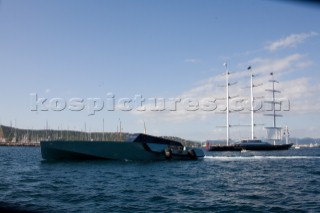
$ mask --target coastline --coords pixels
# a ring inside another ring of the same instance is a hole
[[[0,142],[0,146],[23,146],[36,147],[40,147],[40,143],[38,142]]]

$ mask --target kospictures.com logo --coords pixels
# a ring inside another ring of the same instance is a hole
[[[171,112],[183,110],[188,111],[204,111],[221,113],[227,111],[227,107],[231,111],[251,111],[251,103],[250,99],[244,98],[238,98],[230,99],[228,107],[225,99],[220,99],[212,97],[208,97],[199,99],[195,98],[174,98],[154,97],[144,98],[141,94],[137,94],[130,98],[126,97],[118,98],[112,93],[107,93],[104,98],[95,97],[87,98],[74,97],[67,99],[59,97],[47,98],[38,96],[37,93],[30,93],[30,111],[55,111],[57,112],[66,110],[73,111],[87,111],[88,115],[95,115],[95,113],[103,110],[110,111],[141,111],[139,112],[150,111],[156,112],[159,111],[171,111]],[[271,99],[262,99],[260,100],[254,100],[253,105],[253,109],[255,112],[260,111],[290,111],[290,102],[286,99],[277,99],[274,101]]]

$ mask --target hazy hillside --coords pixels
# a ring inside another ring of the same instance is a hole
[[[101,140],[116,141],[120,141],[125,140],[129,133],[122,132],[121,134],[116,132],[86,132],[67,130],[54,130],[50,129],[46,130],[22,129],[16,128],[0,125],[0,142],[7,142],[11,143],[20,142],[24,143],[33,142],[38,142],[41,140],[49,139],[54,140],[95,140],[93,141]],[[180,142],[185,145],[190,146],[199,146],[200,143],[172,136],[162,136],[165,138]]]

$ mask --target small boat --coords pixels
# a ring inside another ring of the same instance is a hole
[[[46,160],[65,160],[88,159],[126,160],[140,161],[157,160],[196,160],[204,157],[204,153],[202,149],[198,148],[191,148],[183,146],[180,142],[144,134],[130,134],[125,141],[78,141],[56,140],[48,140],[40,142],[42,158]]]

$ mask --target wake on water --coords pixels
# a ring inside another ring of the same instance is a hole
[[[252,160],[277,159],[320,159],[320,156],[263,156],[253,155],[251,156],[205,156],[204,159],[207,160],[218,160],[229,161]]]

